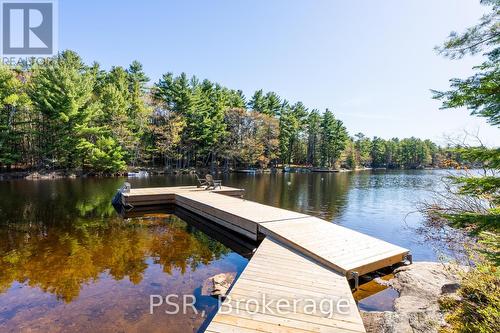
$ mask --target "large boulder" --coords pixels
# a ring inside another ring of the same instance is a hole
[[[453,295],[459,287],[459,270],[464,268],[459,268],[453,265],[430,262],[416,262],[411,265],[401,267],[395,270],[395,275],[394,279],[379,282],[396,289],[399,293],[399,297],[395,300],[394,311],[376,312],[370,312],[360,311],[368,333],[369,332],[386,333],[429,333],[437,332],[440,327],[446,325],[443,314],[440,310],[438,302],[441,297],[446,294]]]

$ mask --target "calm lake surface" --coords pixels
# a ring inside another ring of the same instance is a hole
[[[208,296],[200,296],[202,285],[207,278],[222,272],[241,273],[247,262],[246,258],[211,235],[203,232],[187,217],[168,211],[124,219],[117,215],[110,203],[113,195],[126,179],[122,178],[100,179],[43,180],[38,181],[18,180],[0,182],[0,332],[116,331],[133,332],[160,331],[185,332],[198,330],[216,309],[216,301]],[[244,188],[248,199],[313,215],[411,249],[415,261],[436,260],[437,254],[414,230],[422,221],[418,214],[408,214],[414,211],[416,202],[427,197],[428,193],[447,172],[436,170],[413,171],[367,171],[351,173],[299,173],[250,175],[232,174],[223,177],[223,185]],[[165,315],[162,310],[149,315],[149,294],[167,295],[172,293],[183,295],[197,294],[199,314]],[[195,184],[194,176],[184,175],[128,179],[133,187],[166,186]]]

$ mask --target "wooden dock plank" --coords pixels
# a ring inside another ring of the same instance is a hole
[[[346,278],[342,275],[325,267],[319,265],[292,249],[286,247],[271,238],[265,238],[243,272],[233,286],[226,300],[207,328],[207,332],[240,332],[240,327],[242,332],[365,332],[363,324]],[[330,301],[334,303],[343,298],[348,306],[348,315],[336,312],[320,311],[319,306],[313,312],[304,307],[305,302],[298,304],[294,312],[291,307],[284,313],[278,311],[278,300],[287,301],[292,304],[294,300],[315,300],[318,305],[323,299],[325,304]],[[284,258],[283,263],[277,262],[268,265],[270,254]],[[302,268],[301,276],[295,276],[289,269],[290,265]],[[320,281],[332,283],[324,283],[319,286],[311,285],[307,286],[303,281]],[[261,266],[266,266],[266,270],[259,270]],[[263,303],[270,304],[267,309]]]
[[[195,186],[179,186],[175,187],[163,187],[141,188],[133,188],[128,192],[122,192],[122,198],[123,204],[134,206],[142,206],[166,204],[175,202],[176,195],[180,193],[191,192],[216,193],[228,196],[240,197],[244,194],[244,190],[225,186],[215,189],[206,191],[204,187],[199,188]]]
[[[291,211],[270,206],[251,201],[238,198],[230,197],[223,198],[215,193],[199,192],[183,192],[178,195],[178,197],[190,199],[213,209],[223,211],[227,213],[258,224],[265,222],[309,217],[308,215]]]
[[[392,244],[335,224],[313,217],[303,219],[271,222],[260,224],[259,231],[266,235],[269,235],[294,247],[311,256],[320,262],[345,274],[356,271],[361,275],[402,261],[408,252],[408,250]],[[362,267],[369,264],[371,265],[369,270]]]

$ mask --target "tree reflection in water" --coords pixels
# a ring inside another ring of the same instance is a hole
[[[199,231],[195,230],[174,215],[130,219],[125,221],[118,219],[86,221],[72,225],[45,227],[23,224],[4,226],[0,228],[0,270],[0,292],[4,292],[16,281],[26,283],[31,287],[37,287],[46,292],[52,293],[62,300],[69,302],[78,297],[82,285],[99,279],[100,273],[107,272],[116,280],[127,279],[134,284],[140,283],[147,267],[146,258],[151,258],[155,264],[162,264],[163,272],[170,274],[175,270],[185,273],[187,268],[194,272],[199,264],[206,265],[231,251],[228,248]]]
[[[149,315],[149,294],[190,295],[197,292],[206,279],[221,272],[241,272],[248,261],[201,230],[191,220],[163,213],[148,214],[124,219],[118,216],[110,202],[116,190],[123,183],[123,179],[86,179],[40,181],[9,181],[0,183],[0,332],[36,331],[65,332],[70,331],[135,332],[140,331],[163,332],[167,326],[171,332],[196,331],[217,307],[217,301],[210,297],[199,297],[198,313],[167,315],[161,310]]]

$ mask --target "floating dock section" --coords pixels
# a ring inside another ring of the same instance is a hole
[[[225,301],[207,328],[206,332],[365,332],[348,280],[353,278],[356,284],[359,276],[411,259],[408,250],[392,244],[321,219],[304,214],[257,203],[242,198],[244,191],[240,189],[225,187],[214,190],[187,186],[138,189],[130,189],[121,192],[121,203],[127,207],[149,206],[163,204],[175,204],[252,240],[263,240],[241,275],[232,287]],[[337,311],[327,314],[319,309],[307,312],[303,304],[286,313],[270,310],[280,302],[281,306],[304,299],[314,299],[323,304],[342,301],[343,310],[348,309],[347,314]]]

